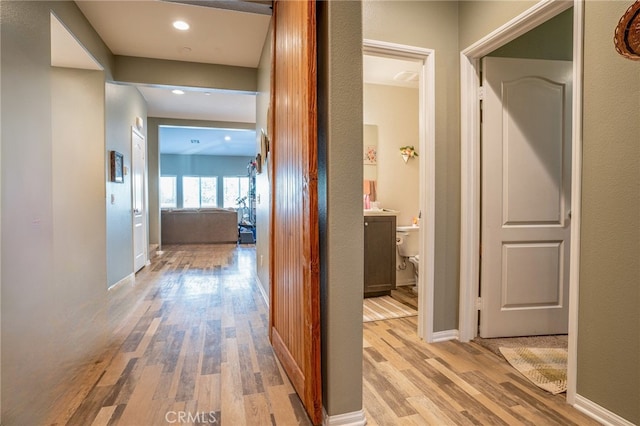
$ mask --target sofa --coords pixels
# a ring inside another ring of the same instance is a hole
[[[235,209],[208,208],[206,209],[174,209],[161,211],[161,234],[162,244],[189,244],[212,243],[238,243],[238,215]]]

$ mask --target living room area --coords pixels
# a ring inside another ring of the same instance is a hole
[[[230,243],[253,244],[255,239],[256,193],[255,130],[226,128],[183,126],[159,126],[160,175],[159,180],[161,240],[162,244],[207,244]]]

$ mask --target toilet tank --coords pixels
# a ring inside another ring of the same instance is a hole
[[[409,257],[419,255],[419,244],[420,226],[398,226],[396,229],[396,242],[399,256]]]

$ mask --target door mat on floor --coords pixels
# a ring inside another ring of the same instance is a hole
[[[374,321],[405,317],[414,316],[418,314],[417,310],[411,308],[397,301],[389,296],[366,298],[365,297],[363,305],[363,322],[367,322]]]
[[[500,351],[510,364],[528,379],[542,389],[554,394],[565,392],[567,386],[566,382],[567,366],[567,350],[562,348],[531,348],[521,347],[513,348],[499,347]]]

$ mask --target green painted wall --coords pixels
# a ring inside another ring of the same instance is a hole
[[[640,423],[640,178],[640,64],[623,58],[615,52],[613,44],[613,30],[629,5],[628,1],[586,1],[585,8],[583,167],[582,209],[577,392],[582,396],[636,424]]]
[[[104,47],[73,2],[22,2],[2,1],[0,14],[2,38],[1,53],[2,121],[0,165],[2,188],[1,213],[2,355],[1,359],[2,421],[3,425],[44,424],[47,410],[56,397],[56,384],[73,377],[79,367],[90,360],[96,350],[106,344],[107,302],[105,183],[105,72],[52,68],[50,64],[50,12],[51,8],[87,47],[96,48],[93,55],[101,59]]]
[[[572,61],[573,57],[573,9],[571,8],[537,27],[491,53],[486,56],[499,57],[560,60]]]
[[[178,86],[225,89],[252,92],[257,91],[256,79],[257,71],[253,68],[228,66],[224,65],[208,64],[134,57],[122,56],[115,56],[114,79],[122,82]]]
[[[330,417],[362,410],[362,306],[363,293],[364,243],[362,205],[362,156],[363,120],[362,97],[362,52],[361,3],[357,1],[319,2],[318,16],[318,156],[321,298],[321,326],[323,405]]]
[[[271,188],[267,168],[267,162],[263,166],[263,173],[256,175],[256,257],[257,275],[264,294],[268,297],[270,290],[269,265],[270,259],[269,235],[270,231],[270,198]],[[257,147],[256,152],[261,152],[263,159],[270,160],[261,146],[261,134],[268,131],[267,119],[270,100],[271,67],[272,55],[273,28],[270,24],[258,68],[258,91],[256,101],[256,123]]]
[[[434,49],[435,53],[436,108],[435,115],[436,164],[435,271],[434,306],[434,332],[456,330],[458,326],[460,194],[460,135],[458,23],[458,2],[444,1],[364,1],[363,6],[363,38]]]
[[[537,3],[535,0],[495,0],[489,1],[479,0],[459,1],[459,50],[463,50],[522,13]]]
[[[131,174],[124,175],[124,183],[117,183],[109,181],[109,151],[114,150],[123,154],[123,165],[131,170],[132,151],[131,140],[132,127],[135,123],[136,117],[146,118],[147,112],[146,102],[135,86],[107,83],[105,90],[105,116],[106,120],[105,147],[106,188],[107,240],[107,286],[112,286],[133,273],[133,236]],[[143,136],[146,132],[146,126],[142,131]]]

